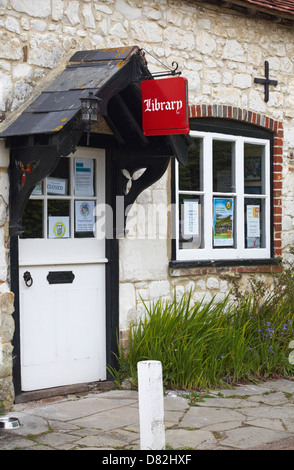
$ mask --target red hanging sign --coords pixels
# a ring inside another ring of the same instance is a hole
[[[182,77],[170,77],[170,78],[141,81],[142,101],[143,132],[145,136],[159,135],[184,134],[189,133],[188,98],[188,82],[186,78]]]

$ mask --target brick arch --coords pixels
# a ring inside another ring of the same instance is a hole
[[[202,118],[206,117],[215,118],[231,119],[258,126],[263,128],[272,132],[274,137],[273,158],[273,237],[274,257],[282,257],[282,186],[283,182],[282,178],[283,158],[283,122],[275,120],[263,114],[236,107],[224,105],[214,105],[202,104],[200,105],[189,105],[189,114],[190,118]]]

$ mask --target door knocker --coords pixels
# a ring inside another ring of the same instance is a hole
[[[33,278],[31,276],[30,272],[26,271],[23,276],[24,281],[27,287],[31,287],[33,283]]]

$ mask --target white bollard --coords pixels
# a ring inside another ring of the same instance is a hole
[[[140,450],[163,450],[165,446],[164,408],[162,374],[162,366],[160,361],[154,361],[141,361],[137,363],[138,377],[139,403],[140,433]]]

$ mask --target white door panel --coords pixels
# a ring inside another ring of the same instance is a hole
[[[88,264],[99,263],[103,263],[107,262],[105,255],[105,240],[90,239],[77,239],[50,240],[46,239],[26,239],[20,240],[21,244],[21,249],[19,259],[19,266],[44,265],[48,263],[48,257],[50,260],[50,264],[54,265],[67,264],[80,264],[84,263]]]
[[[62,239],[49,238],[47,227],[47,209],[54,198],[45,193],[32,199],[42,202],[43,238],[24,238],[19,240],[19,258],[21,357],[21,376],[22,390],[26,391],[107,379],[106,377],[105,291],[105,239],[92,234],[79,239],[74,229],[75,204],[74,187],[72,180],[69,185],[71,189],[64,198],[67,202],[69,209],[68,217],[72,228],[70,237]],[[96,204],[104,203],[104,153],[97,156],[97,150],[85,149],[78,152],[78,158],[93,158],[95,171],[95,194],[93,198]],[[48,273],[67,273],[73,273],[74,277],[73,281],[59,277],[58,283],[48,282]],[[26,285],[24,278],[24,272],[29,272],[33,282]],[[36,216],[32,211],[31,220]]]

